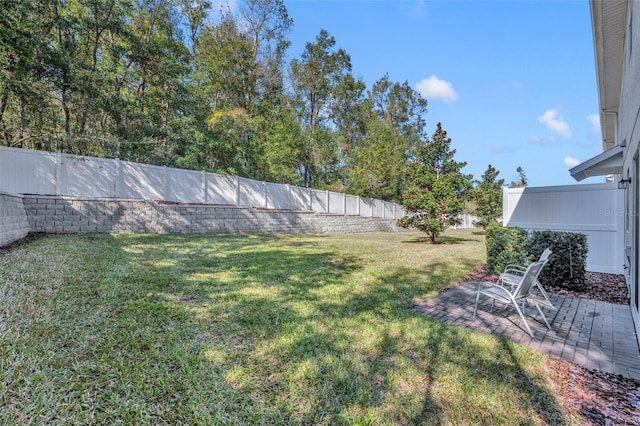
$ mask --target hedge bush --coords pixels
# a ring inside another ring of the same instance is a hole
[[[540,282],[544,285],[566,288],[572,290],[584,290],[587,253],[588,247],[586,235],[578,233],[544,230],[546,231],[533,231],[526,240],[525,247],[527,253],[537,259],[544,249],[549,248],[553,251],[539,278]]]
[[[511,227],[506,228],[497,223],[489,226],[486,233],[487,255],[487,272],[494,274],[498,274],[503,271],[505,266],[509,264],[526,265],[539,258],[542,253],[546,248],[550,248],[553,252],[539,278],[543,285],[558,287],[574,290],[583,290],[585,285],[586,260],[588,251],[586,235],[578,233],[553,231],[534,231],[529,235],[523,228]]]
[[[487,271],[491,274],[500,274],[508,264],[517,264],[521,265],[529,263],[529,258],[525,249],[525,240],[527,236],[527,232],[521,228],[515,227],[504,227],[496,222],[489,224],[486,230],[487,258]]]

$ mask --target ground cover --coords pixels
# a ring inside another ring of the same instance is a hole
[[[578,422],[555,399],[545,356],[508,341],[446,325],[410,310],[414,296],[433,296],[485,262],[484,236],[469,230],[448,231],[439,244],[425,243],[421,234],[388,234],[300,236],[50,235],[0,251],[0,423],[265,424],[572,424]]]

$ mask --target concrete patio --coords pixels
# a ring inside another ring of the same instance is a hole
[[[527,306],[526,318],[534,334],[533,338],[527,333],[517,312],[511,307],[504,308],[498,303],[490,313],[490,302],[485,298],[481,297],[476,318],[472,318],[478,282],[471,281],[460,286],[446,291],[416,307],[416,310],[446,323],[507,338],[549,355],[575,363],[586,368],[613,373],[640,380],[640,352],[629,306],[621,305],[564,295],[550,294],[550,298],[557,311],[544,307],[543,311],[552,328],[548,329],[534,306]]]

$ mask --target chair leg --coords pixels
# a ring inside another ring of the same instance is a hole
[[[527,322],[522,312],[519,307],[517,302],[514,299],[513,304],[516,310],[523,322],[527,331],[532,338],[534,337],[534,335]]]
[[[479,302],[480,294],[480,292],[482,284],[480,284],[482,283],[478,284],[477,294],[475,302],[474,310],[473,314],[473,318],[476,318],[477,307]]]
[[[551,329],[551,327],[542,310],[536,300],[532,298],[533,301],[537,309],[544,321],[548,329]]]
[[[542,286],[537,280],[535,284],[540,291],[542,295],[546,301],[548,305],[551,309],[556,310],[556,309],[550,300],[548,295],[547,293]]]

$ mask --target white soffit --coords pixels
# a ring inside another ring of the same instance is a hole
[[[576,181],[580,181],[588,177],[597,176],[603,176],[615,174],[622,174],[623,166],[623,147],[618,145],[576,166],[569,170],[570,174]]]
[[[612,148],[615,144],[616,113],[618,112],[621,92],[624,44],[626,26],[627,0],[590,0],[598,88],[603,146],[605,150]]]

